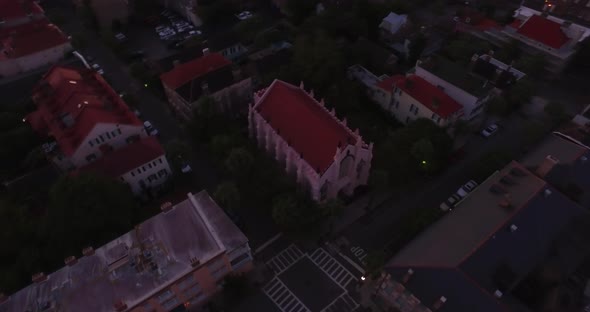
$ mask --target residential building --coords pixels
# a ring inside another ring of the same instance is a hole
[[[576,45],[590,35],[590,28],[559,18],[549,15],[550,12],[540,11],[534,10],[525,6],[521,6],[514,14],[514,21],[502,28],[491,28],[481,32],[480,37],[484,38],[499,46],[504,45],[514,40],[519,42],[523,51],[529,55],[542,55],[546,61],[545,70],[552,75],[557,75],[564,69],[572,58],[576,51]]]
[[[122,23],[126,23],[130,15],[131,11],[129,0],[72,0],[77,7],[81,7],[85,5],[88,5],[96,17],[98,25],[101,29],[111,29],[114,21],[118,21]]]
[[[124,181],[136,192],[161,185],[171,173],[170,169],[163,150],[155,138],[149,138],[142,123],[117,94],[97,72],[91,70],[63,67],[53,67],[43,78],[33,91],[33,101],[38,109],[24,118],[37,133],[45,138],[46,142],[42,147],[47,156],[55,166],[64,172],[85,171],[96,171]],[[138,167],[142,172],[133,173]]]
[[[56,26],[52,24],[45,18],[43,9],[34,1],[0,0],[0,78],[13,76],[55,63],[63,58],[66,53],[72,50],[69,38]]]
[[[132,230],[99,248],[88,247],[82,251],[83,257],[70,256],[66,258],[64,267],[50,274],[40,273],[33,275],[33,283],[0,301],[0,310],[4,312],[40,311],[59,311],[128,312],[169,311],[179,308],[183,311],[202,305],[223,287],[223,279],[230,274],[246,272],[253,268],[252,257],[247,238],[204,190],[196,194],[189,193],[187,199],[177,204],[166,203],[161,206],[162,212],[139,224]]]
[[[362,65],[368,68],[373,72],[381,74],[392,74],[397,67],[399,59],[395,54],[382,46],[367,39],[360,36],[351,48],[353,53],[361,59],[361,65]]]
[[[367,184],[371,164],[373,143],[365,143],[357,130],[353,132],[346,126],[346,119],[341,121],[336,117],[334,109],[329,111],[322,100],[317,102],[312,91],[306,92],[302,82],[299,87],[275,79],[268,88],[260,90],[254,94],[254,103],[250,107],[248,118],[250,137],[277,160],[285,169],[288,174],[294,174],[298,183],[308,190],[313,200],[320,201],[336,197],[341,193],[345,195],[352,195],[356,187]]]
[[[391,11],[382,21],[379,26],[381,36],[383,40],[388,41],[392,40],[396,38],[405,33],[409,28],[411,24],[406,14],[397,14]]]
[[[45,19],[44,11],[40,5],[36,2],[31,0],[24,0],[20,1],[10,0],[0,0],[0,29],[17,26],[39,20]]]
[[[382,89],[378,85],[384,80],[388,79],[390,77],[386,75],[376,76],[375,74],[359,64],[351,65],[347,70],[347,75],[348,79],[356,81],[363,85],[366,89],[367,95],[374,101],[380,103],[388,100],[385,98],[386,94],[384,94]]]
[[[405,311],[573,311],[583,310],[583,295],[586,282],[590,277],[586,269],[590,248],[587,243],[590,213],[519,163],[513,162],[492,175],[463,200],[456,208],[420,234],[388,262],[375,290],[379,303]]]
[[[216,36],[212,36],[207,40],[203,43],[213,52],[217,52],[229,59],[233,61],[243,56],[247,53],[248,49],[240,42],[240,38],[237,34],[232,31],[228,31],[228,32],[216,34]]]
[[[526,74],[516,69],[510,64],[506,64],[494,58],[493,57],[493,51],[491,51],[487,54],[481,54],[483,55],[474,54],[471,59],[470,68],[471,66],[471,72],[485,79],[497,88],[502,90],[508,88],[524,77]]]
[[[251,100],[252,88],[252,82],[250,77],[242,77],[241,71],[234,68],[232,62],[218,53],[211,53],[205,48],[203,56],[186,63],[177,65],[172,70],[161,75],[161,79],[169,102],[175,112],[185,120],[191,119],[193,110],[202,96],[208,96],[214,99],[218,104],[218,109],[223,112],[232,113],[246,112],[247,102]]]
[[[431,84],[422,78],[413,74],[405,75],[396,75],[380,81],[377,85],[380,90],[379,96],[375,97],[382,108],[394,116],[402,123],[407,124],[419,118],[430,119],[436,124],[442,127],[450,125],[463,116],[463,106],[456,101],[436,86]]]
[[[414,74],[440,89],[460,104],[462,105],[464,110],[462,119],[471,120],[479,115],[483,110],[486,103],[494,92],[494,86],[486,79],[472,73],[469,69],[440,56],[435,55],[418,61],[414,70]]]

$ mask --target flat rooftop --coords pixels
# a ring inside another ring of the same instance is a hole
[[[516,211],[543,189],[546,183],[516,162],[512,162],[508,166],[492,175],[463,200],[459,205],[440,220],[428,228],[411,242],[392,259],[388,265],[418,267],[422,266],[439,267],[456,267],[490,237],[513,216]],[[510,208],[504,208],[500,204],[506,201],[510,202]],[[506,186],[502,181],[508,180],[516,182],[512,185]],[[497,194],[494,190],[500,188],[507,191],[503,194]]]
[[[520,161],[520,163],[529,169],[533,170],[543,163],[546,157],[550,155],[559,160],[560,163],[570,163],[577,159],[588,150],[587,149],[579,145],[558,136],[554,134],[550,134],[533,150],[523,157]]]
[[[114,303],[121,301],[131,308],[195,269],[191,264],[191,259],[197,259],[201,265],[228,250],[234,249],[247,243],[247,238],[233,223],[224,212],[211,198],[205,190],[195,194],[188,194],[188,199],[175,205],[169,210],[153,217],[140,224],[133,230],[95,250],[93,254],[83,256],[74,263],[48,275],[45,281],[34,283],[10,296],[0,306],[0,312],[40,311],[44,308],[56,307],[56,311],[81,311],[112,312]]]

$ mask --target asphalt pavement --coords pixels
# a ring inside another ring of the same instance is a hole
[[[430,209],[438,206],[452,194],[458,190],[460,186],[472,178],[471,169],[481,157],[492,151],[503,149],[518,151],[522,149],[522,141],[524,137],[524,119],[515,113],[511,117],[502,121],[500,131],[489,139],[475,134],[471,136],[463,147],[466,153],[465,158],[452,166],[439,176],[412,192],[400,193],[394,190],[391,191],[392,197],[347,227],[341,234],[350,244],[345,249],[356,248],[361,248],[365,250],[375,250],[384,248],[394,237],[395,232],[399,225],[401,218],[409,212],[424,209]]]

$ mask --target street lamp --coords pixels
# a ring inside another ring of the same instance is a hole
[[[366,277],[365,276],[361,276],[361,281],[365,281],[366,279]]]
[[[148,85],[147,82],[146,84],[145,82],[144,87],[146,87],[147,89]]]

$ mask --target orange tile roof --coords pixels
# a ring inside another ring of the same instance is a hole
[[[0,59],[7,59],[16,58],[32,54],[58,46],[68,42],[69,40],[65,34],[56,26],[50,23],[46,20],[40,20],[17,26],[0,29]]]
[[[543,17],[537,15],[533,15],[523,23],[517,31],[518,33],[552,48],[558,49],[567,43],[570,39],[561,28],[561,24]]]

